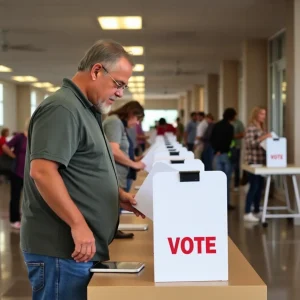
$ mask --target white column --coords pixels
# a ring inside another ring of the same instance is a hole
[[[238,105],[238,75],[239,61],[222,61],[220,69],[220,83],[219,106],[219,119],[222,116],[224,109],[231,107],[237,109]]]
[[[206,113],[210,113],[216,118],[214,119],[218,119],[218,107],[219,101],[218,103],[219,89],[219,75],[215,74],[209,74],[206,76],[205,85],[205,100],[204,98],[205,105],[204,105]]]

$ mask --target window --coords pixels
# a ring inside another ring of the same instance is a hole
[[[275,132],[280,136],[285,136],[285,130],[286,126],[285,121],[286,93],[287,84],[286,79],[285,47],[285,32],[283,31],[269,41],[269,82],[269,104],[270,109],[269,128]]]
[[[155,126],[155,122],[159,120],[161,118],[165,118],[167,123],[174,124],[175,124],[176,119],[178,116],[178,111],[176,110],[145,110],[145,116],[142,124],[143,128],[144,131],[148,131],[153,127]]]
[[[3,84],[0,83],[0,126],[3,126],[4,124],[4,98],[3,100],[4,96],[3,89]]]
[[[31,91],[30,99],[31,107],[31,115],[33,114],[37,107],[37,96],[35,91]]]

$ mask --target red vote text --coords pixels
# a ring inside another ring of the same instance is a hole
[[[271,159],[278,160],[283,160],[283,155],[281,154],[272,154],[271,157]]]
[[[181,252],[182,253],[187,255],[192,253],[205,254],[216,254],[216,237],[186,237],[182,238],[178,237],[174,238],[169,237],[168,240],[169,245],[171,253],[175,255]]]

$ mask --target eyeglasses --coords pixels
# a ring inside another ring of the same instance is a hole
[[[119,82],[115,80],[104,66],[102,65],[103,70],[107,73],[116,85],[118,90],[123,89],[123,90],[128,88],[128,86],[123,82]]]

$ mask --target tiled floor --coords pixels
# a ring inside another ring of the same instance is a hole
[[[245,225],[242,220],[244,196],[242,191],[239,193],[233,193],[233,197],[236,203],[241,203],[236,211],[230,212],[229,217],[229,234],[233,240],[268,286],[268,300],[300,300],[300,226],[294,226],[285,220],[270,221],[267,229],[262,228],[260,225]],[[0,276],[0,292],[2,300],[27,300],[31,299],[31,292],[26,273],[19,248],[19,236],[18,232],[10,228],[8,221],[7,207],[9,199],[9,184],[2,184],[0,187],[0,261],[1,265]]]

